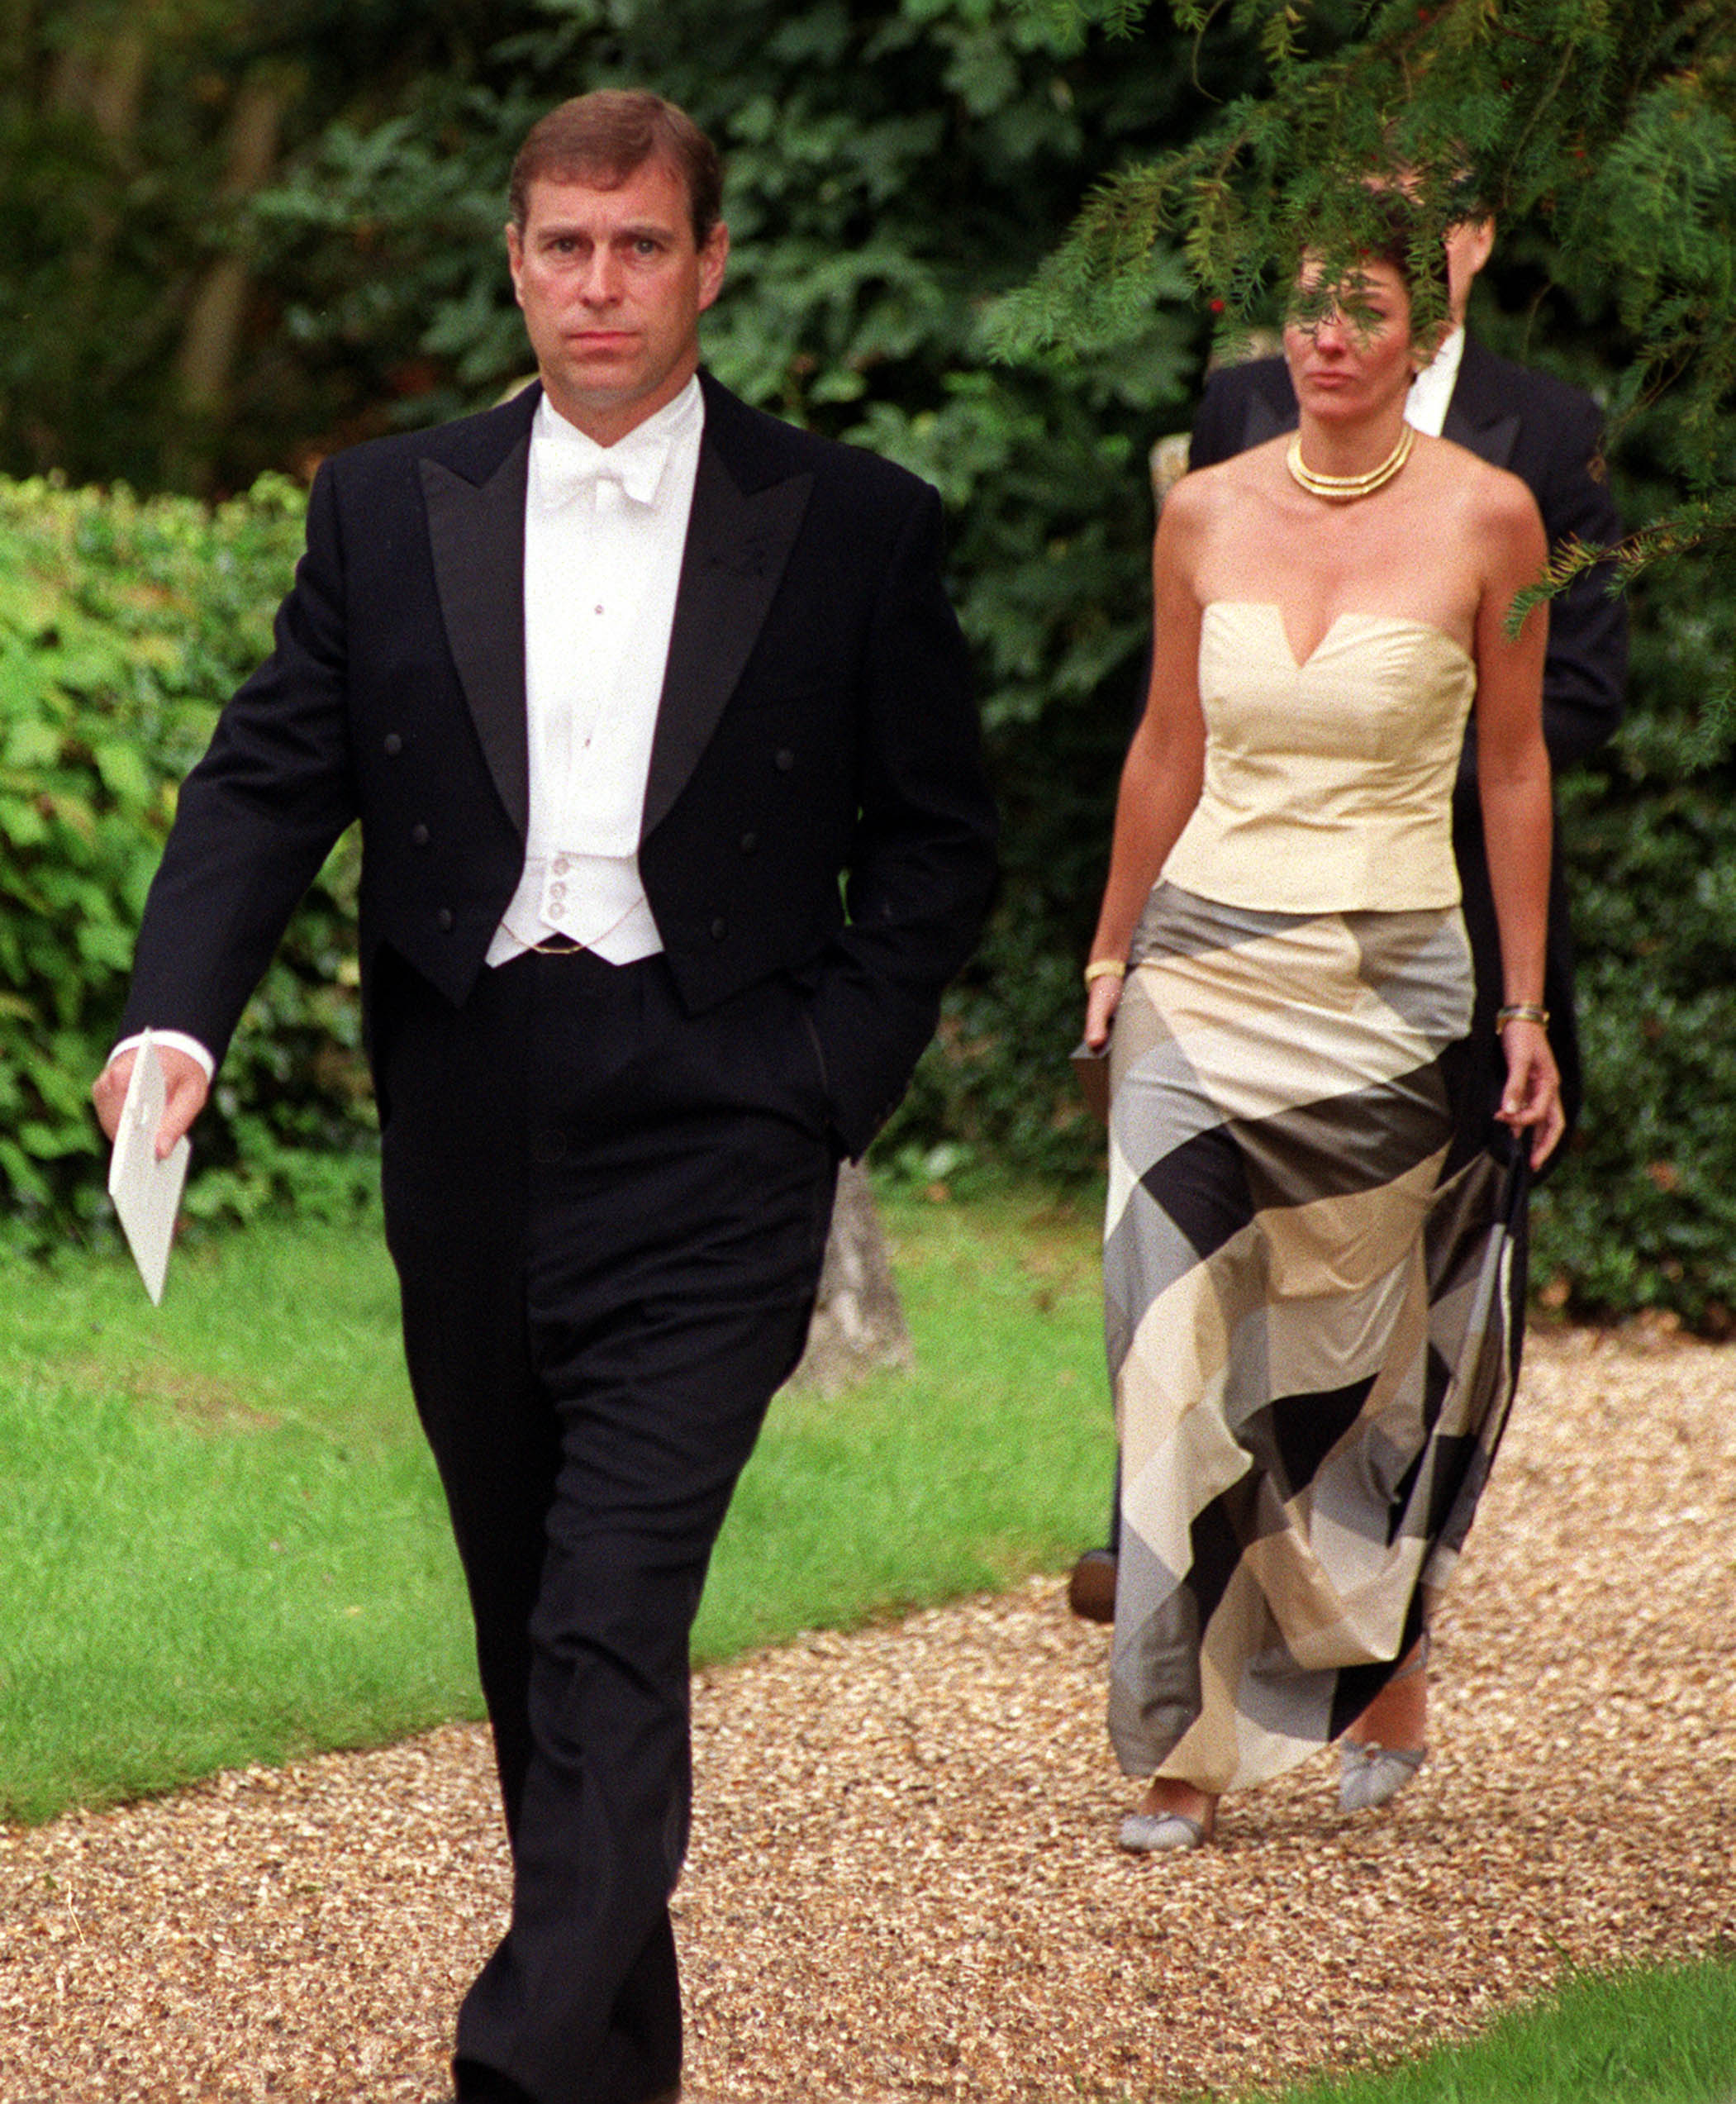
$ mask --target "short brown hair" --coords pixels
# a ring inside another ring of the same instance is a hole
[[[722,178],[719,156],[711,140],[685,112],[662,98],[643,90],[598,90],[564,102],[542,117],[527,135],[514,161],[508,185],[511,222],[522,231],[527,220],[530,186],[538,179],[580,180],[606,188],[618,188],[654,158],[663,159],[683,180],[697,246],[703,247],[721,218]]]

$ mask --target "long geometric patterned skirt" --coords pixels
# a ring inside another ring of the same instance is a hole
[[[1524,1149],[1505,1166],[1485,1152],[1446,1174],[1453,1126],[1449,1089],[1472,1004],[1470,957],[1458,910],[1291,916],[1225,907],[1159,882],[1142,919],[1112,1035],[1111,1178],[1105,1246],[1107,1344],[1122,1455],[1123,1495],[1110,1713],[1111,1739],[1128,1774],[1175,1776],[1213,1794],[1268,1779],[1339,1735],[1377,1693],[1423,1630],[1463,1545],[1511,1403],[1523,1316]]]

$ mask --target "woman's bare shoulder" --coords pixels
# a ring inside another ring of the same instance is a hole
[[[1221,501],[1226,497],[1264,486],[1276,470],[1279,470],[1290,439],[1287,434],[1248,448],[1213,464],[1192,469],[1175,485],[1175,494],[1187,488],[1193,493],[1196,501]]]
[[[1165,500],[1166,514],[1172,506],[1178,508],[1177,525],[1192,532],[1208,531],[1258,499],[1270,488],[1274,461],[1281,462],[1285,440],[1268,442],[1188,473],[1176,483]]]
[[[1483,531],[1501,535],[1526,535],[1541,523],[1537,502],[1529,486],[1518,475],[1484,459],[1455,441],[1443,438],[1424,438],[1418,442],[1423,459],[1450,495],[1464,507],[1467,521]]]

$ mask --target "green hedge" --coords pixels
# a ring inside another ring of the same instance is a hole
[[[202,750],[221,700],[269,648],[270,616],[288,580],[301,540],[303,499],[292,483],[274,478],[213,512],[192,501],[0,483],[0,1236],[12,1248],[46,1250],[104,1217],[105,1154],[87,1092],[112,1043],[142,902],[173,813],[176,785]],[[345,842],[323,873],[244,1021],[201,1132],[188,1206],[193,1215],[245,1212],[292,1194],[305,1203],[345,1202],[371,1185],[372,1112],[359,1046],[353,938],[354,852]]]
[[[204,745],[216,707],[268,646],[269,618],[299,548],[302,499],[291,484],[273,478],[212,513],[191,502],[0,483],[0,1240],[35,1250],[100,1228],[103,1158],[86,1092],[113,1037],[137,918],[183,773]],[[1691,573],[1645,579],[1635,601],[1634,700],[1626,731],[1600,764],[1563,783],[1564,836],[1579,939],[1588,1105],[1574,1152],[1536,1200],[1534,1280],[1548,1305],[1598,1316],[1657,1307],[1714,1332],[1732,1326],[1736,1273],[1736,768],[1696,745],[1696,707],[1736,649],[1736,612],[1696,603]],[[983,946],[947,1001],[941,1031],[876,1159],[917,1178],[1012,1173],[1078,1183],[1101,1168],[1101,1137],[1082,1112],[1066,1062],[1080,1012],[1077,972],[1101,883],[1113,788],[1138,676],[1133,557],[1098,545],[1090,562],[1115,578],[1121,632],[1087,687],[1028,711],[992,710],[989,745],[1006,817],[1002,893]],[[269,1204],[342,1207],[373,1188],[374,1134],[360,1044],[353,940],[354,845],[344,842],[321,876],[244,1021],[199,1138],[188,1205],[196,1216],[244,1215]],[[1040,597],[1032,553],[1015,574],[963,531],[957,595],[981,655],[1009,573]],[[1056,598],[1079,592],[1066,545],[1056,544]]]
[[[1534,1204],[1534,1283],[1548,1304],[1590,1314],[1666,1308],[1713,1335],[1736,1330],[1736,767],[1726,758],[1709,764],[1696,731],[1696,702],[1715,691],[1736,655],[1736,609],[1695,606],[1691,575],[1681,574],[1638,595],[1630,718],[1602,765],[1564,779],[1562,834],[1579,959],[1577,976],[1586,1102],[1571,1156]]]

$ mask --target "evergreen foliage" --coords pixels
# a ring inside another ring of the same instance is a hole
[[[17,477],[58,471],[78,482],[124,478],[138,488],[235,492],[266,470],[297,465],[311,440],[350,428],[359,397],[390,399],[419,380],[390,359],[359,366],[344,348],[308,345],[283,326],[284,293],[259,269],[264,257],[249,217],[254,194],[311,149],[340,115],[387,117],[426,75],[459,74],[499,31],[495,0],[55,0],[52,7],[12,2],[0,12],[0,472]]]
[[[1087,337],[1124,304],[1158,244],[1177,241],[1227,341],[1274,312],[1304,245],[1322,250],[1330,267],[1366,244],[1381,208],[1365,179],[1407,182],[1418,205],[1417,254],[1432,253],[1444,227],[1473,207],[1545,231],[1560,288],[1593,307],[1610,307],[1624,338],[1610,401],[1615,428],[1667,395],[1672,415],[1653,437],[1676,486],[1672,501],[1643,520],[1621,558],[1623,578],[1692,552],[1702,584],[1728,596],[1736,584],[1736,15],[1719,0],[1235,0],[1225,11],[1200,0],[1171,0],[1176,22],[1205,40],[1218,14],[1258,45],[1267,77],[1182,144],[1098,185],[1064,245],[998,316],[999,342],[1009,355]],[[1124,36],[1147,14],[1150,0],[1025,0],[1054,29],[1098,18]],[[1736,671],[1724,669],[1708,734],[1722,739],[1736,710]],[[1558,562],[1556,584],[1596,559],[1590,552]]]

